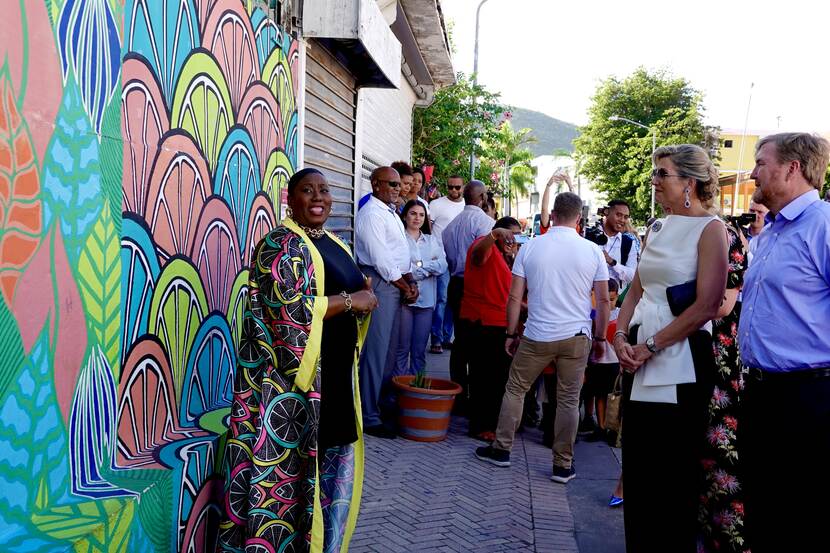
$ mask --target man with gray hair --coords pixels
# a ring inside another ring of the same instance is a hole
[[[608,285],[608,267],[601,248],[580,236],[576,230],[581,217],[582,201],[576,194],[565,192],[556,196],[552,215],[554,224],[545,235],[535,238],[520,249],[512,269],[513,277],[507,311],[508,318],[505,347],[509,355],[514,356],[503,399],[495,439],[491,446],[477,448],[476,455],[479,459],[503,467],[510,466],[510,453],[515,433],[521,420],[524,396],[546,366],[553,364],[557,375],[556,407],[553,450],[553,481],[565,483],[574,477],[573,452],[579,418],[578,403],[587,361],[591,351],[598,358],[604,353],[606,345],[606,329],[610,312]],[[517,334],[522,301],[527,290],[528,316],[523,337]],[[596,300],[595,334],[592,339],[591,304],[592,291]]]
[[[744,482],[747,541],[754,552],[803,551],[823,550],[826,545],[827,501],[830,496],[830,473],[826,465],[830,455],[830,204],[821,201],[819,196],[830,157],[830,143],[820,136],[803,133],[783,133],[762,138],[755,149],[756,165],[751,176],[757,185],[752,199],[768,207],[766,230],[755,238],[755,256],[745,275],[739,333],[741,359],[748,371],[742,403],[743,418],[739,420],[739,458],[744,470]]]

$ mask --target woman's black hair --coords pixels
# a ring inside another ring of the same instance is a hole
[[[294,173],[290,178],[287,187],[287,192],[290,196],[298,184],[302,181],[302,179],[311,174],[318,174],[324,176],[320,170],[313,168],[304,168]]]
[[[515,226],[521,228],[519,221],[514,218],[509,216],[505,216],[497,220],[493,228],[509,229]]]
[[[425,234],[431,234],[431,227],[428,214],[427,209],[421,201],[416,199],[414,200],[410,200],[405,204],[401,213],[401,218],[404,222],[404,226],[406,226],[406,216],[409,210],[416,206],[420,206],[424,211],[425,214],[424,221],[421,228],[421,232]]]

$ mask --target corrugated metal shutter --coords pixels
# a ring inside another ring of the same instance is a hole
[[[327,222],[327,227],[349,243],[353,242],[353,215],[355,172],[355,147],[357,92],[355,79],[317,40],[309,40],[306,51],[304,166],[320,169],[327,177],[333,197],[332,213]]]

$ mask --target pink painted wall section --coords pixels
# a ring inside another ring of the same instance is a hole
[[[297,162],[298,45],[257,8],[240,0],[26,0],[8,2],[0,21],[0,519],[0,542],[4,551],[38,553],[73,549],[94,552],[213,551],[222,506],[216,500],[222,475],[217,473],[232,391],[241,316],[247,292],[246,268],[253,246],[277,224],[280,198]]]

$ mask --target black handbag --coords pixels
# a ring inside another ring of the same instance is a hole
[[[697,283],[696,279],[684,283],[666,288],[666,293],[669,306],[673,315],[678,316],[696,301],[696,294]]]

